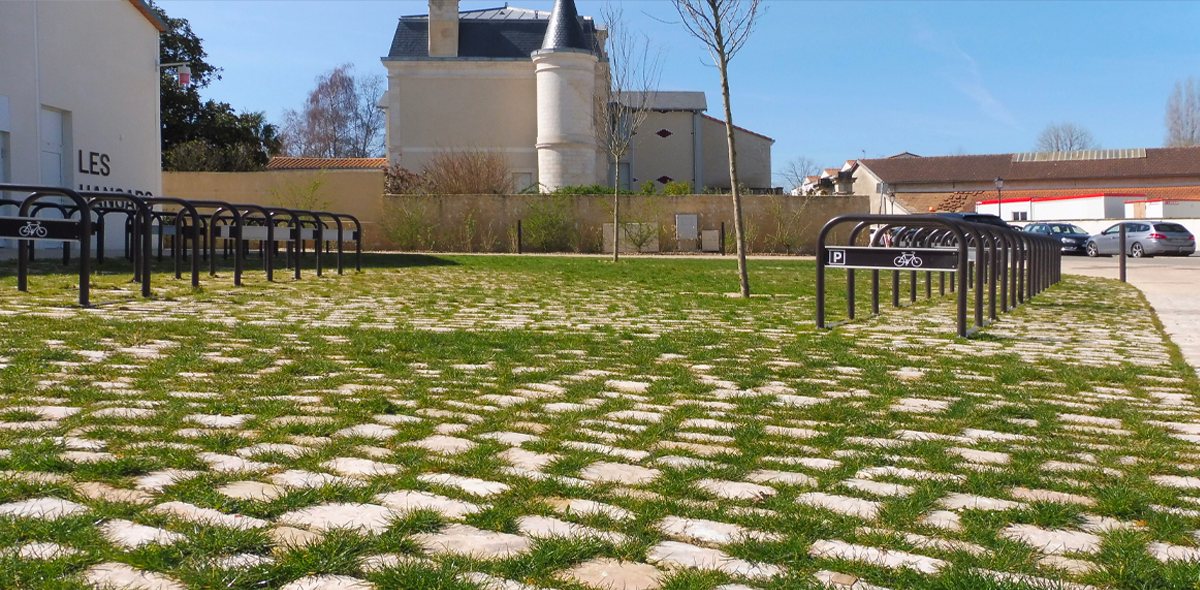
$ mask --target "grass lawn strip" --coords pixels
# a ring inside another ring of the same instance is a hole
[[[752,265],[758,297],[744,301],[723,296],[735,287],[732,261],[631,259],[617,266],[596,258],[376,256],[368,257],[364,273],[267,284],[255,270],[235,290],[224,267],[197,292],[159,268],[152,300],[134,299],[126,264],[110,261],[93,282],[98,308],[73,309],[72,278],[53,262],[36,262],[29,295],[16,292],[10,264],[0,271],[0,588],[610,588],[1088,588],[1191,588],[1200,576],[1200,427],[1196,380],[1136,290],[1113,282],[1071,277],[969,340],[955,338],[952,302],[939,299],[821,332],[812,328],[813,264],[780,258]]]

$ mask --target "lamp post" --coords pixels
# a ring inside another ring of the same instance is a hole
[[[998,216],[1003,220],[1003,213],[1002,206],[1003,208],[1002,190],[1004,182],[1001,177],[997,177],[994,182],[998,195]]]

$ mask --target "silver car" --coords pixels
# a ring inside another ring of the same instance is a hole
[[[1116,224],[1089,238],[1086,245],[1086,252],[1090,257],[1115,255],[1119,253],[1119,232],[1122,225],[1126,226],[1126,255],[1137,258],[1161,255],[1188,256],[1196,252],[1196,243],[1194,235],[1181,224],[1168,222],[1140,221],[1130,221]]]

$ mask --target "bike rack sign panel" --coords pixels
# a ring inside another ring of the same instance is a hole
[[[899,248],[856,247],[828,247],[826,264],[831,267],[859,269],[892,270],[917,270],[958,271],[958,250],[930,248],[903,249]]]
[[[78,220],[66,220],[14,217],[0,217],[0,237],[30,240],[63,241],[81,241],[81,225]]]

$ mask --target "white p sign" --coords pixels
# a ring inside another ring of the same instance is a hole
[[[832,265],[846,265],[846,251],[838,249],[829,249],[829,255],[827,264]]]

